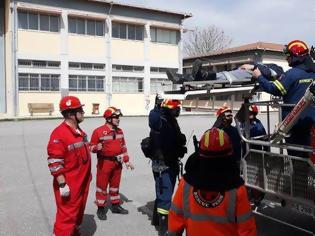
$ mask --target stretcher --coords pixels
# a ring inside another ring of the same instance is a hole
[[[270,101],[251,102],[251,97],[258,91],[256,86],[250,81],[240,81],[233,83],[222,81],[199,81],[195,82],[184,83],[179,90],[165,92],[162,97],[165,98],[182,100],[203,97],[209,97],[217,95],[228,94],[244,93],[244,101],[241,108],[234,117],[237,128],[242,139],[246,146],[246,150],[242,155],[241,165],[242,173],[245,183],[249,191],[250,198],[255,206],[254,214],[255,213],[298,229],[314,236],[314,232],[309,231],[259,212],[259,207],[264,207],[268,206],[277,207],[286,207],[296,212],[313,218],[315,221],[315,166],[311,159],[288,155],[286,150],[292,150],[304,152],[311,154],[315,152],[312,147],[284,143],[283,139],[289,132],[294,123],[305,108],[315,103],[315,83],[314,81],[306,92],[304,97],[296,104],[291,104],[294,108],[281,123],[281,106],[290,106],[290,104],[282,104],[281,100],[277,99]],[[267,127],[267,135],[253,138],[249,138],[249,111],[248,107],[253,104],[266,107]],[[271,124],[270,119],[270,114],[271,108],[276,108],[279,112],[277,126],[275,130],[271,131],[275,124]],[[251,148],[251,145],[261,145],[261,150]]]

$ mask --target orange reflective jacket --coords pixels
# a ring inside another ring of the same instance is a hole
[[[244,185],[226,192],[206,192],[195,189],[182,178],[176,192],[170,209],[169,216],[168,227],[169,235],[180,235],[185,229],[188,236],[201,236],[205,235],[218,236],[255,236],[257,235],[255,222],[248,199],[246,189]]]

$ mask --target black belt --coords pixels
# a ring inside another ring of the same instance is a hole
[[[98,159],[103,160],[117,161],[117,157],[115,156],[111,157],[99,156]]]

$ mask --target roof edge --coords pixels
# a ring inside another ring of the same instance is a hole
[[[227,54],[240,52],[258,50],[269,51],[278,52],[282,52],[283,50],[284,45],[282,44],[271,43],[265,42],[260,42],[259,40],[259,42],[248,44],[243,45],[235,47],[224,49],[220,50],[212,51],[206,54],[200,54],[200,55],[184,57],[183,59],[186,60],[198,58],[203,57],[207,57],[211,56]]]
[[[119,6],[132,8],[146,10],[150,11],[163,13],[177,15],[182,16],[182,19],[186,19],[192,17],[192,13],[180,12],[171,11],[158,8],[154,8],[146,7],[139,5],[129,4],[120,2],[104,0],[87,0],[91,2],[96,2],[108,4],[115,6],[115,5]]]

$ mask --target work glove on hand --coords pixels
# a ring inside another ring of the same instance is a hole
[[[66,183],[63,187],[59,187],[59,189],[61,197],[68,197],[70,194],[70,189],[68,185]]]

